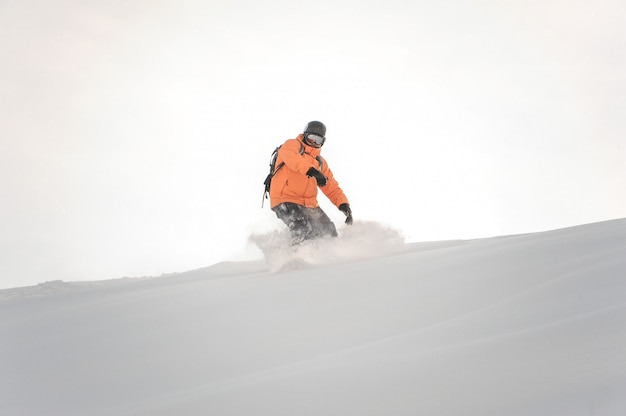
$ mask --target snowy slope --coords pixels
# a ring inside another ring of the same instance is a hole
[[[295,271],[272,273],[264,261],[221,264],[201,270],[156,278],[119,280],[86,284],[56,282],[36,287],[0,291],[0,415],[551,415],[626,415],[626,219],[541,233],[468,241],[408,244],[379,256],[357,259],[352,254]],[[333,248],[347,251],[346,245]]]

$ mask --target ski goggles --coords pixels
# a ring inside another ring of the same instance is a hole
[[[318,135],[309,133],[305,135],[305,139],[312,145],[317,147],[321,147],[324,143],[325,142],[325,138],[326,137]]]

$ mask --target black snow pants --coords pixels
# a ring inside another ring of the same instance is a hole
[[[290,202],[286,202],[278,205],[272,209],[280,220],[282,220],[288,227],[291,233],[293,246],[304,241],[329,236],[337,237],[338,233],[334,224],[320,207],[314,208],[310,208]]]

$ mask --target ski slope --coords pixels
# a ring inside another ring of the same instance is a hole
[[[268,261],[222,263],[205,269],[159,277],[82,283],[51,282],[37,286],[0,291],[0,415],[274,415],[447,415],[568,416],[585,415],[622,416],[626,414],[626,218],[547,232],[465,241],[401,244],[391,233],[381,238],[381,228],[355,224],[354,233],[320,249],[326,256],[308,258],[308,267],[290,271],[268,271],[270,261],[276,262],[276,253],[265,247]]]

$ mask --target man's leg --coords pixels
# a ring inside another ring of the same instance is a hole
[[[336,228],[334,224],[323,210],[319,207],[315,208],[306,208],[306,212],[308,219],[308,221],[312,229],[311,238],[319,238],[329,236],[336,237],[338,234]]]
[[[273,208],[273,210],[279,219],[285,223],[288,227],[292,237],[292,245],[296,245],[306,240],[311,238],[312,228],[308,217],[305,212],[306,208],[295,203],[285,202]]]

